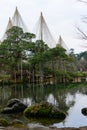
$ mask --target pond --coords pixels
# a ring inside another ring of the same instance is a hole
[[[1,86],[0,87],[0,109],[4,106],[5,106],[8,100],[13,98],[17,98],[20,99],[29,106],[31,106],[33,104],[38,103],[42,101],[47,101],[53,104],[54,105],[56,105],[61,109],[67,112],[67,114],[66,119],[59,123],[57,122],[49,125],[52,125],[58,127],[58,128],[63,127],[75,127],[86,126],[87,124],[87,116],[85,116],[81,113],[81,109],[85,107],[87,107],[87,85],[83,85],[81,84],[79,85],[65,86],[67,85],[62,86],[58,85],[59,86],[41,86],[19,85]]]

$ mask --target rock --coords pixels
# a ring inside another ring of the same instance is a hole
[[[9,114],[14,113],[12,114],[16,113],[19,113],[24,111],[26,109],[24,108],[28,108],[26,107],[28,106],[23,103],[18,99],[12,99],[8,101],[7,106],[7,107],[2,110],[1,113],[5,114]]]
[[[0,126],[0,130],[4,130],[5,127]]]
[[[9,123],[6,119],[2,118],[0,118],[0,126],[1,126],[5,127],[9,125]]]
[[[18,127],[22,128],[25,128],[25,124],[21,121],[17,119],[14,119],[11,123],[10,121],[10,126]]]
[[[19,124],[25,124],[23,122],[17,119],[14,119],[11,123],[10,121],[10,125]]]
[[[29,128],[23,128],[11,126],[7,126],[9,127],[4,128],[4,130],[29,130]]]
[[[86,116],[87,116],[87,108],[83,108],[81,111],[82,114]]]
[[[29,130],[50,130],[50,128],[39,124],[37,123],[33,124],[35,123],[29,123],[28,126]]]
[[[14,99],[9,100],[7,104],[7,107],[11,107],[15,104],[21,102],[19,99],[14,98]]]
[[[61,120],[65,119],[66,115],[63,111],[60,110],[56,107],[51,104],[50,104],[46,102],[42,102],[44,103],[37,104],[33,106],[31,106],[25,109],[24,111],[24,115],[29,118],[30,117],[32,117],[41,118],[39,117],[43,118],[58,119],[63,119]]]

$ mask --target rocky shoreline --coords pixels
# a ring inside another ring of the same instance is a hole
[[[31,127],[33,128],[29,127],[24,128],[16,127],[10,126],[12,127],[1,128],[0,130],[87,130],[87,126],[79,127],[80,128],[69,127],[59,128],[51,127],[53,128],[47,127]]]
[[[53,106],[50,104],[46,102],[41,103],[39,104],[35,104],[37,105],[33,106],[26,108],[28,107],[24,104],[18,99],[11,99],[7,104],[7,106],[0,112],[3,114],[17,114],[21,112],[23,112],[21,113],[26,112],[24,113],[26,117],[29,115],[30,118],[30,116],[39,117],[37,116],[41,117],[45,116],[46,119],[49,115],[49,119],[51,119],[53,117],[55,120],[55,118],[60,119],[64,119],[66,116],[66,114],[58,109],[57,107]],[[9,121],[1,117],[0,120],[0,130],[87,130],[87,126],[83,126],[78,128],[73,127],[69,127],[59,128],[52,126],[46,127],[48,126],[41,125],[37,123],[33,124],[35,123],[30,123],[26,125],[21,121],[17,119],[15,119],[11,121]],[[87,109],[85,110],[87,114]],[[32,114],[33,112],[33,116]],[[39,116],[38,114],[39,112]],[[52,116],[50,116],[51,114]],[[48,120],[50,121],[52,120]]]

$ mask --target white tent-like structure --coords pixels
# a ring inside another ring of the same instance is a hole
[[[10,17],[7,25],[6,31],[12,27],[13,25]]]
[[[34,40],[42,40],[51,48],[56,46],[60,46],[59,45],[65,49],[67,54],[69,53],[69,50],[62,38],[63,37],[59,36],[58,43],[55,41],[50,31],[44,18],[42,14],[42,11],[40,15],[40,16],[37,22],[33,31],[33,33],[36,35],[36,39]],[[19,12],[17,6],[14,13],[14,14],[12,18],[12,20],[10,17],[6,28],[6,30],[4,34],[2,39],[1,40],[2,42],[5,38],[6,40],[7,35],[6,34],[7,30],[8,30],[13,26],[17,26],[22,28],[24,32],[28,32],[27,28]]]
[[[6,34],[7,30],[9,30],[13,25],[11,19],[10,17],[7,25],[6,30],[1,40],[2,42],[5,38],[6,40],[7,35]]]
[[[38,21],[37,22],[34,28],[33,32],[36,36],[36,40],[43,40],[48,46],[52,48],[52,47],[56,45],[56,43],[48,27],[46,22],[45,21],[44,16],[43,18],[42,11]]]
[[[7,35],[6,34],[7,30],[8,30],[13,26],[17,26],[22,28],[24,32],[27,32],[28,31],[26,26],[17,8],[17,6],[14,13],[14,14],[12,18],[12,20],[10,17],[6,28],[6,30],[1,40],[2,42],[5,38],[6,40]]]
[[[59,36],[58,42],[56,46],[60,46],[64,48],[65,49],[67,54],[69,54],[69,50],[67,46],[63,40],[61,36]]]
[[[27,32],[28,31],[26,26],[19,12],[17,6],[14,13],[14,14],[12,18],[12,22],[13,26],[17,26],[22,28],[24,32]]]

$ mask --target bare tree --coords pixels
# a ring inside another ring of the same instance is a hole
[[[87,40],[87,31],[84,30],[77,26],[76,27],[77,31],[78,29],[79,38],[84,39],[82,40]],[[83,16],[82,19],[82,23],[83,21],[86,25],[87,23],[87,16]],[[87,0],[78,0],[79,2],[83,2],[83,3],[87,4]]]
[[[84,39],[82,40],[87,40],[87,36],[86,32],[84,32],[81,28],[77,27],[75,28],[78,30],[79,38]]]
[[[87,4],[87,0],[77,0],[86,4]]]

